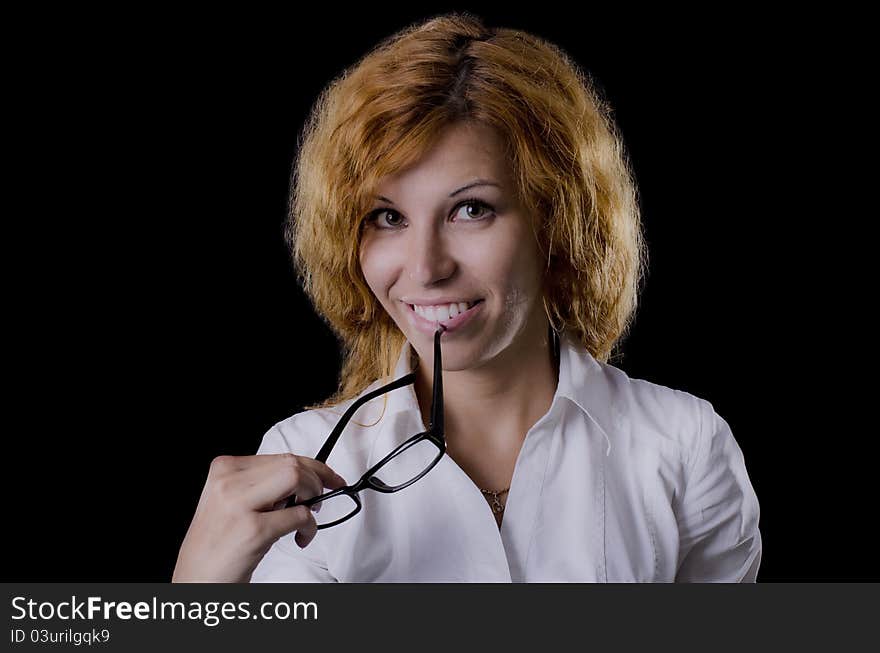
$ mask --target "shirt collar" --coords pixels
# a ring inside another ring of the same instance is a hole
[[[610,454],[611,442],[608,433],[616,427],[620,415],[617,402],[613,400],[613,395],[607,368],[612,366],[599,363],[587,350],[563,331],[560,337],[560,364],[558,384],[550,409],[555,409],[562,399],[570,401],[582,411],[588,419],[596,423],[606,440],[606,455]],[[388,393],[385,414],[390,415],[405,411],[412,411],[421,415],[413,383]],[[411,361],[412,346],[407,340],[401,349],[392,379],[398,379],[414,370]],[[379,387],[380,382],[375,382],[371,388]],[[384,383],[391,382],[387,378]]]

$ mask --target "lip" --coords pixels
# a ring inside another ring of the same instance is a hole
[[[410,297],[399,299],[405,303],[426,306],[430,306],[465,302],[466,303],[470,303],[473,301],[480,301],[480,298],[465,298],[446,296],[447,297],[442,297],[426,299],[419,299]]]
[[[479,300],[479,302],[466,311],[456,316],[444,321],[437,322],[428,320],[417,314],[410,304],[404,303],[409,315],[410,323],[421,332],[432,337],[437,329],[437,324],[442,324],[445,328],[447,332],[451,333],[458,330],[471,321],[476,314],[480,311],[485,302],[484,300]]]

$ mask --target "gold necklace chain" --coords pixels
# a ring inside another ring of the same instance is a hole
[[[496,491],[479,488],[482,494],[492,495],[490,503],[493,512],[497,514],[504,511],[505,507],[500,501],[499,496],[509,491],[510,487],[504,489]],[[454,456],[450,452],[448,446],[445,453],[455,460]]]
[[[510,489],[509,487],[498,491],[494,491],[485,489],[480,489],[481,492],[485,494],[491,494],[492,496],[491,506],[494,513],[501,513],[504,509],[504,505],[500,501],[498,496],[508,491]]]

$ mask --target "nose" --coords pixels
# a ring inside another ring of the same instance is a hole
[[[423,224],[421,229],[417,227],[410,230],[405,253],[407,272],[410,280],[421,286],[429,286],[451,276],[455,269],[455,262],[449,246],[437,227]]]

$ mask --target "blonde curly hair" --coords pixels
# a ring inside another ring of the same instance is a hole
[[[557,46],[520,30],[486,27],[479,18],[467,12],[441,15],[406,28],[384,40],[328,84],[315,103],[301,133],[291,181],[289,215],[284,229],[299,283],[316,310],[341,342],[343,361],[336,395],[305,409],[329,407],[355,397],[377,379],[391,376],[405,337],[368,287],[359,265],[362,224],[380,179],[416,162],[450,124],[467,120],[492,126],[504,135],[518,194],[535,221],[533,232],[548,269],[542,298],[552,329],[565,332],[600,361],[608,361],[629,329],[647,264],[635,180],[610,109],[588,76]]]

